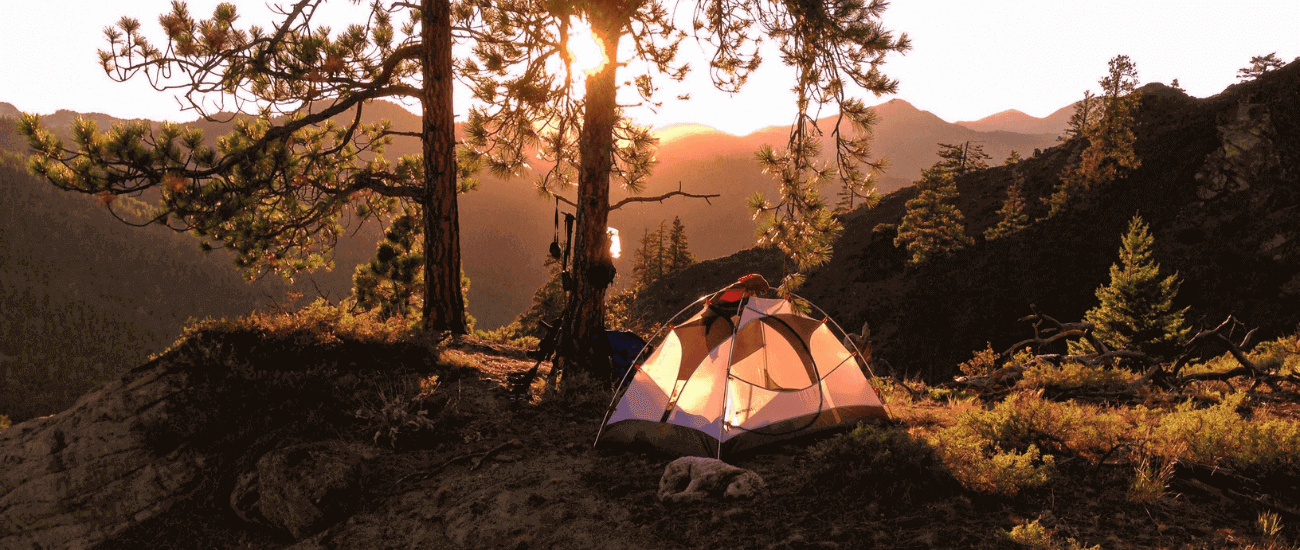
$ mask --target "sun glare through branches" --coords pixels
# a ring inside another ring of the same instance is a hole
[[[572,68],[588,75],[593,74],[603,68],[608,59],[603,47],[588,23],[584,20],[577,18],[570,18],[569,33],[567,47],[572,59]]]

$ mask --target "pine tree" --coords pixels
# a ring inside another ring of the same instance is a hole
[[[1141,100],[1141,93],[1137,90],[1138,80],[1136,67],[1128,56],[1120,55],[1111,59],[1108,65],[1108,74],[1099,81],[1103,91],[1100,101],[1100,114],[1095,125],[1089,126],[1081,110],[1075,113],[1084,121],[1080,123],[1089,144],[1081,154],[1079,163],[1066,168],[1052,196],[1046,200],[1050,207],[1048,217],[1055,216],[1077,195],[1096,186],[1107,184],[1140,166],[1135,150],[1134,116]]]
[[[1119,264],[1113,264],[1110,269],[1110,284],[1097,288],[1096,295],[1101,304],[1086,313],[1085,319],[1095,325],[1095,336],[1111,348],[1140,351],[1154,357],[1170,357],[1186,338],[1190,330],[1184,323],[1185,309],[1174,309],[1173,302],[1181,282],[1177,274],[1161,279],[1158,265],[1151,258],[1151,248],[1154,241],[1147,226],[1138,215],[1130,221],[1128,232],[1122,240]]]
[[[949,172],[955,176],[959,176],[974,170],[988,168],[986,161],[991,158],[988,154],[984,153],[982,145],[967,141],[961,144],[949,144],[939,143],[939,156],[942,160],[934,166]]]
[[[1004,161],[1003,166],[1012,166],[1017,164],[1022,161],[1022,157],[1016,150],[1012,150]]]
[[[1243,81],[1254,80],[1266,72],[1278,69],[1286,65],[1281,59],[1276,56],[1276,51],[1265,56],[1253,56],[1251,59],[1251,65],[1238,70],[1238,79]]]
[[[1068,122],[1066,132],[1057,139],[1063,142],[1076,137],[1089,135],[1090,131],[1095,127],[1097,120],[1100,116],[1100,100],[1089,90],[1085,90],[1083,99],[1074,105],[1075,110]]]
[[[906,202],[906,212],[899,226],[894,246],[904,246],[911,255],[909,264],[916,265],[969,245],[972,241],[964,233],[964,216],[956,206],[957,190],[951,173],[936,166],[924,171],[920,180],[914,184],[920,192],[917,197]]]
[[[354,286],[353,295],[358,308],[366,311],[377,310],[381,320],[396,317],[417,317],[420,310],[420,293],[423,282],[423,262],[422,245],[416,240],[420,235],[418,229],[418,217],[405,212],[393,221],[377,245],[376,257],[369,262],[356,267],[353,277]]]
[[[1136,67],[1126,55],[1120,55],[1110,60],[1108,75],[1099,82],[1103,91],[1101,116],[1095,131],[1088,135],[1090,145],[1081,156],[1080,169],[1085,178],[1085,188],[1113,181],[1124,173],[1138,168],[1140,164],[1133,149],[1136,139],[1133,129],[1135,114],[1141,98],[1137,88],[1139,82]]]
[[[759,246],[776,246],[795,266],[794,272],[787,275],[778,286],[777,291],[782,294],[790,294],[803,283],[804,273],[828,261],[833,249],[833,244],[843,228],[820,193],[820,184],[830,175],[831,169],[814,167],[814,161],[820,153],[819,145],[805,133],[801,143],[783,151],[778,151],[766,146],[756,155],[765,172],[779,174],[781,202],[774,204],[767,201],[761,193],[756,193],[748,199],[748,206],[759,223],[756,230]]]
[[[689,266],[695,263],[695,259],[689,250],[684,226],[679,217],[675,217],[668,236],[669,244],[667,257],[668,259],[667,272],[672,272]]]
[[[633,289],[642,289],[649,286],[667,274],[696,262],[688,247],[684,226],[676,216],[670,229],[665,221],[661,221],[655,231],[646,230],[634,255],[633,274]]]
[[[682,80],[687,68],[675,58],[686,31],[678,27],[671,10],[658,0],[627,2],[611,0],[536,2],[516,0],[485,3],[482,29],[475,28],[477,61],[464,64],[474,93],[494,108],[470,113],[466,131],[471,145],[484,136],[515,136],[508,146],[484,152],[493,168],[509,172],[524,166],[519,152],[539,144],[547,161],[562,167],[548,172],[541,183],[548,190],[553,179],[563,184],[548,192],[573,190],[576,209],[573,265],[574,289],[568,296],[560,345],[561,366],[570,362],[590,370],[597,362],[583,362],[592,340],[603,331],[606,286],[598,268],[608,261],[603,250],[609,212],[619,206],[610,202],[611,183],[640,184],[654,163],[650,130],[625,123],[618,104],[619,87],[634,88],[647,103],[655,104],[656,76]],[[781,61],[794,68],[797,115],[791,134],[792,161],[776,172],[780,181],[780,200],[763,214],[779,218],[784,225],[824,222],[831,216],[815,212],[803,216],[805,202],[788,188],[805,183],[802,143],[810,140],[818,110],[831,103],[840,111],[832,132],[836,146],[836,175],[842,179],[866,178],[861,166],[868,165],[870,110],[850,92],[863,89],[878,95],[895,91],[898,85],[879,71],[887,53],[910,49],[906,36],[895,37],[878,22],[888,4],[879,1],[821,5],[743,0],[725,4],[697,1],[694,33],[713,48],[709,66],[716,88],[737,93],[760,63],[758,43],[772,44],[782,52]],[[578,82],[568,62],[568,28],[575,21],[585,22],[610,59]],[[796,238],[824,228],[811,228],[774,235]],[[494,99],[498,97],[511,97],[509,105]],[[617,58],[616,52],[628,52],[629,57]],[[804,248],[798,242],[785,248]]]
[[[353,273],[353,298],[356,308],[365,311],[376,310],[381,321],[397,316],[417,321],[422,314],[424,294],[423,217],[417,206],[411,208],[393,220],[376,247],[376,255],[370,262],[358,265]],[[459,290],[463,304],[468,308],[468,294],[471,281],[462,268],[460,273]],[[466,311],[465,316],[468,331],[472,332],[475,324],[475,318]]]
[[[986,230],[985,237],[989,241],[1011,235],[1027,227],[1028,223],[1028,215],[1024,210],[1025,204],[1020,190],[1024,180],[1021,174],[1014,172],[1013,181],[1007,188],[1008,197],[998,212],[1001,219],[997,225]]]
[[[647,229],[644,233],[639,246],[634,253],[633,276],[633,287],[638,288],[644,288],[656,281],[664,274],[663,245],[665,227],[662,222],[653,233]]]
[[[166,38],[164,47],[155,47],[138,20],[126,16],[106,31],[108,46],[98,54],[107,76],[121,82],[140,76],[159,91],[177,91],[177,99],[208,122],[233,122],[234,132],[215,140],[206,139],[200,130],[168,122],[153,128],[141,121],[121,123],[103,134],[88,118],[75,121],[71,149],[42,127],[38,116],[24,114],[20,128],[34,151],[28,166],[60,188],[97,196],[112,210],[114,196],[147,192],[158,201],[144,222],[194,234],[206,251],[217,245],[235,252],[237,266],[251,279],[273,270],[291,279],[296,273],[331,266],[331,251],[345,229],[339,220],[395,214],[399,201],[420,206],[424,213],[425,285],[422,316],[424,329],[465,333],[467,326],[459,279],[461,270],[457,194],[473,187],[471,157],[458,157],[452,105],[452,27],[472,27],[480,10],[442,0],[373,2],[366,19],[335,33],[315,17],[323,0],[300,0],[268,26],[240,26],[234,3],[220,3],[208,20],[194,20],[183,1],[157,19]],[[422,154],[391,160],[382,155],[395,133],[388,121],[364,125],[362,113],[372,99],[397,98],[422,106]],[[236,118],[228,109],[248,109],[248,118]],[[394,17],[408,16],[395,26]]]

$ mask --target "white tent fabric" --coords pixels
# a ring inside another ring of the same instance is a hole
[[[694,303],[677,316],[696,310],[686,321],[666,326],[651,353],[624,381],[624,388],[597,436],[597,444],[646,444],[675,454],[718,457],[871,418],[887,418],[887,409],[852,353],[832,332],[830,319],[818,320],[796,312],[789,300],[746,297],[734,302],[712,303],[707,299]]]

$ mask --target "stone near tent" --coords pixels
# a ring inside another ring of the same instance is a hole
[[[683,457],[672,462],[667,466],[659,484],[658,498],[661,502],[670,503],[692,502],[713,499],[742,499],[755,498],[765,491],[766,485],[762,477],[752,471],[730,465],[718,459],[699,457]]]
[[[269,452],[258,460],[255,468],[239,477],[230,498],[230,504],[237,516],[246,521],[282,530],[299,540],[350,515],[361,494],[368,450],[364,447],[337,441],[326,441],[294,445]]]

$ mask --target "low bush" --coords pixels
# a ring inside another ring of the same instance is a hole
[[[1058,366],[1039,361],[1025,371],[1019,387],[1030,389],[1045,389],[1059,391],[1081,390],[1102,391],[1118,391],[1139,379],[1140,375],[1129,370],[1102,366],[1090,366],[1074,362],[1067,362]]]
[[[921,499],[947,493],[956,488],[955,480],[934,449],[923,439],[914,438],[904,431],[888,426],[862,425],[850,432],[821,441],[809,448],[800,475],[800,484],[806,493],[845,496],[868,501],[883,499]]]
[[[418,387],[407,380],[390,383],[368,398],[363,398],[354,415],[367,423],[366,431],[376,445],[386,445],[393,448],[408,447],[417,444],[419,439],[429,439],[439,431],[438,417],[447,403],[434,405],[432,399],[439,385],[437,376],[429,376],[418,381]]]
[[[1005,532],[1006,538],[1012,542],[1025,546],[1033,550],[1101,550],[1100,545],[1086,547],[1072,538],[1061,541],[1054,539],[1055,529],[1050,529],[1040,523],[1039,518],[1029,522],[1023,522],[1013,527],[1011,531]]]
[[[1025,450],[1032,445],[1058,453],[1062,452],[1086,454],[1104,453],[1118,437],[1121,428],[1116,419],[1094,407],[1071,402],[1061,403],[1043,399],[1041,392],[1020,392],[1012,395],[989,410],[969,412],[959,417],[953,427],[943,433],[946,439],[974,444],[990,449]]]
[[[1039,392],[1023,392],[1011,396],[991,409],[971,411],[962,414],[951,427],[935,432],[931,437],[951,471],[966,487],[984,492],[1013,495],[1025,489],[1041,487],[1052,481],[1057,453],[1103,455],[1119,438],[1123,428],[1118,419],[1088,406],[1071,403],[1060,403],[1044,400]]]
[[[354,313],[345,308],[333,305],[321,298],[293,312],[254,312],[236,319],[206,319],[187,323],[181,335],[169,349],[152,357],[151,360],[168,353],[190,338],[205,332],[230,332],[253,331],[270,340],[276,340],[283,344],[308,346],[336,344],[344,340],[372,343],[399,343],[432,344],[423,333],[417,330],[405,318],[397,317],[381,320],[375,311]]]
[[[1162,417],[1153,437],[1168,449],[1185,448],[1185,456],[1193,460],[1262,473],[1277,473],[1300,477],[1300,424],[1269,418],[1246,418],[1238,411],[1246,406],[1248,397],[1244,392],[1226,395],[1218,404],[1198,410],[1190,400],[1177,406],[1176,410]]]
[[[985,376],[993,373],[997,368],[997,354],[992,348],[991,343],[986,343],[986,349],[974,353],[972,359],[962,363],[959,366],[960,371],[967,376],[972,377]]]
[[[1176,460],[1172,457],[1158,457],[1145,452],[1140,458],[1134,469],[1134,476],[1130,482],[1127,497],[1128,501],[1143,503],[1154,503],[1163,497],[1168,486],[1173,477]]]

